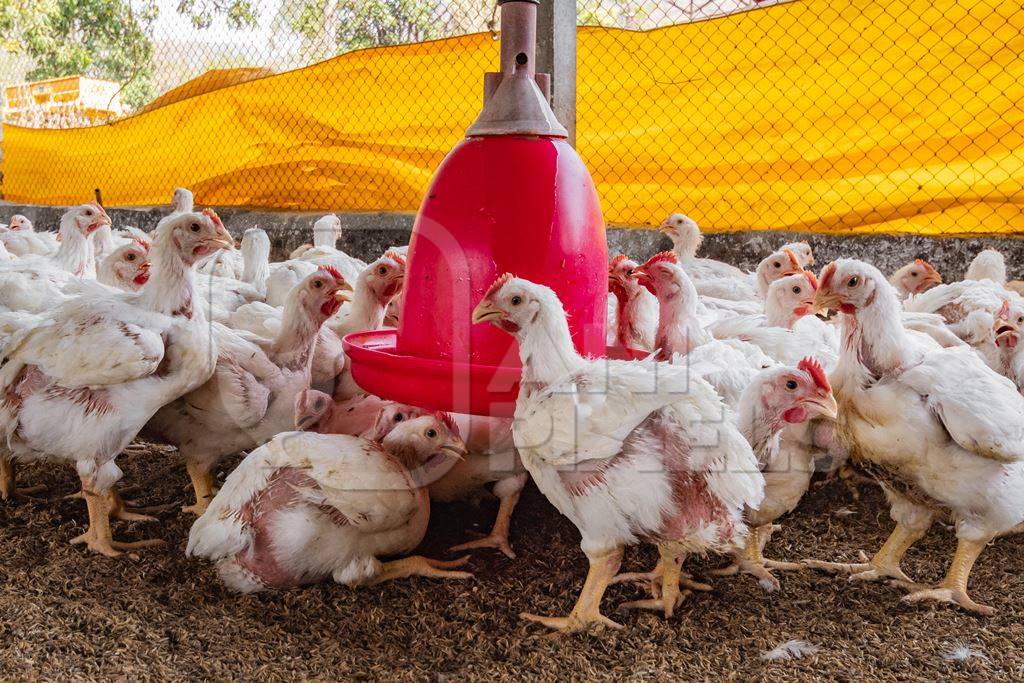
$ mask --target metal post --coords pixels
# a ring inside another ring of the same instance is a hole
[[[557,119],[568,131],[568,142],[575,146],[576,108],[576,0],[541,0],[537,16],[537,28],[536,71],[550,74],[552,108]]]

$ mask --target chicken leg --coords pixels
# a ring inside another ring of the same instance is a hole
[[[419,556],[411,556],[397,560],[383,563],[381,570],[368,584],[374,585],[388,581],[413,576],[422,576],[434,578],[453,579],[468,579],[473,577],[472,573],[448,570],[465,565],[470,560],[469,556],[450,561],[436,560]]]
[[[588,556],[590,565],[584,585],[574,607],[566,617],[547,617],[524,612],[518,616],[523,619],[541,624],[562,633],[568,633],[582,631],[593,625],[600,627],[623,628],[620,624],[602,615],[600,611],[600,604],[607,587],[620,567],[624,548],[619,547],[600,555]]]
[[[675,608],[679,606],[692,592],[688,587],[685,591],[681,589],[682,574],[682,565],[686,555],[681,543],[663,543],[658,546],[660,557],[658,568],[654,573],[660,576],[660,589],[657,582],[652,581],[651,586],[652,598],[623,604],[620,609],[640,609],[662,611],[666,620],[672,616]]]
[[[740,573],[748,574],[757,579],[760,586],[767,592],[772,592],[780,588],[779,580],[773,575],[771,570],[786,571],[802,570],[808,568],[804,563],[783,562],[764,559],[763,550],[776,526],[771,523],[751,528],[747,537],[743,553],[729,566],[719,569],[711,570],[709,573],[715,576],[731,576]]]
[[[927,525],[915,528],[911,528],[897,522],[896,526],[880,550],[869,560],[859,563],[843,563],[814,560],[805,560],[804,564],[812,568],[837,573],[850,573],[850,580],[875,581],[890,578],[909,585],[916,585],[902,570],[900,564],[902,558],[908,549],[927,532]]]
[[[499,507],[495,521],[490,533],[482,538],[454,546],[448,549],[452,552],[480,548],[494,548],[499,550],[511,559],[517,558],[509,542],[509,533],[511,517],[520,497],[522,489],[526,481],[526,474],[514,478],[521,481],[514,489],[499,496]],[[498,483],[496,487],[496,493],[499,486],[504,485],[506,480]]]
[[[206,466],[186,460],[186,467],[193,485],[196,501],[193,505],[181,507],[184,513],[193,513],[198,517],[205,513],[215,494],[214,477]]]
[[[915,603],[930,600],[954,603],[969,611],[986,616],[994,614],[995,608],[974,602],[967,593],[968,578],[975,562],[991,538],[978,541],[959,539],[957,547],[949,570],[945,578],[937,587],[917,590],[904,597],[903,602]]]
[[[15,485],[15,466],[14,461],[4,457],[0,457],[0,500],[6,501],[13,497],[18,498],[26,497],[30,494],[39,492],[45,490],[46,486],[39,486],[24,488],[17,488]]]
[[[84,495],[88,509],[89,517],[89,525],[85,533],[71,540],[71,544],[86,544],[90,550],[111,557],[121,556],[123,550],[131,550],[162,545],[163,541],[158,539],[133,542],[123,542],[113,540],[110,526],[109,517],[111,513],[112,499],[108,493],[96,493],[84,489]]]

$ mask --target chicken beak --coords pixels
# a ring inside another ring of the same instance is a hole
[[[235,246],[235,240],[225,228],[221,225],[217,224],[217,231],[215,235],[203,241],[207,246],[211,246],[214,250],[219,249],[226,249],[233,250]]]
[[[468,453],[462,440],[454,435],[449,437],[449,440],[439,448],[450,453],[459,460],[464,460]]]
[[[474,309],[472,315],[472,324],[478,324],[484,322],[494,321],[503,319],[507,313],[499,308],[489,299],[484,298]]]
[[[812,301],[813,311],[816,313],[826,313],[831,310],[838,310],[842,302],[841,297],[827,289],[820,289],[816,292]]]
[[[929,283],[935,285],[942,284],[943,281],[941,275],[936,271],[932,268],[925,276],[922,281],[924,283]]]
[[[818,395],[807,398],[804,403],[808,408],[822,416],[835,420],[838,414],[838,405],[833,395],[830,393],[823,395]]]
[[[333,292],[332,299],[340,303],[352,302],[352,299],[349,293],[341,290],[342,289],[338,289]]]

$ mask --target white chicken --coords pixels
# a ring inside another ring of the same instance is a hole
[[[901,323],[897,292],[876,268],[861,261],[843,259],[824,268],[816,298],[817,307],[842,311],[843,340],[839,364],[830,379],[840,408],[836,434],[850,449],[853,463],[866,470],[882,483],[896,527],[880,551],[867,563],[853,564],[813,562],[811,566],[852,573],[854,578],[874,580],[892,578],[912,585],[907,601],[935,600],[952,602],[977,613],[991,614],[992,608],[976,603],[967,593],[968,576],[975,561],[989,541],[1024,521],[1024,399],[1011,382],[990,369],[972,350],[963,347],[946,349],[914,342]],[[926,533],[937,514],[948,514],[954,522],[958,544],[949,572],[939,586],[929,589],[912,584],[899,565],[905,551]]]
[[[496,548],[510,558],[515,558],[509,538],[511,518],[528,477],[515,450],[512,437],[512,419],[454,414],[452,418],[464,437],[467,454],[461,461],[451,463],[429,486],[430,499],[445,503],[473,498],[484,492],[487,485],[493,484],[492,494],[499,500],[499,509],[490,533],[481,538],[451,547],[452,551],[482,548]],[[373,396],[360,397],[336,403],[326,394],[311,389],[296,398],[296,428],[327,434],[333,433],[358,435],[378,441],[391,425],[431,413],[425,409],[382,400]],[[371,411],[377,411],[372,421],[367,419]]]
[[[633,275],[633,270],[639,265],[620,253],[609,262],[609,289],[616,301],[613,334],[614,344],[620,347],[650,351],[654,349],[655,337],[658,320],[658,301]]]
[[[729,406],[736,407],[743,390],[760,370],[776,364],[754,345],[734,339],[726,340],[715,340],[701,325],[697,315],[698,295],[692,282],[680,266],[673,252],[661,252],[633,270],[634,277],[655,295],[659,303],[658,326],[655,341],[655,358],[682,366],[710,383]]]
[[[1007,281],[1007,272],[1004,256],[996,249],[987,249],[978,253],[969,265],[964,277],[965,280],[990,280],[1001,286],[1005,285]]]
[[[414,556],[382,563],[377,556],[406,554],[418,546],[426,531],[431,507],[424,487],[448,459],[461,457],[465,448],[453,427],[439,416],[428,415],[395,425],[380,444],[353,436],[286,432],[251,453],[231,474],[206,513],[191,528],[186,554],[214,560],[221,580],[232,590],[243,592],[288,588],[332,578],[336,582],[351,586],[373,584],[414,575],[450,579],[468,579],[471,574],[451,570],[465,563],[467,558],[445,562]]]
[[[746,520],[750,528],[745,547],[731,567],[713,573],[719,575],[728,575],[741,572],[754,576],[766,591],[778,590],[779,583],[770,571],[804,569],[804,564],[766,560],[763,555],[763,549],[772,532],[774,522],[795,508],[808,488],[814,469],[815,456],[818,452],[808,440],[811,435],[806,427],[806,422],[817,415],[830,420],[836,419],[837,406],[824,370],[817,360],[807,358],[800,361],[796,367],[785,366],[767,369],[758,374],[743,393],[735,418],[741,431],[751,445],[765,479],[765,495],[758,508],[747,510]]]
[[[342,233],[340,219],[332,214],[319,218],[313,226],[314,240],[314,245],[301,247],[294,251],[291,258],[308,262],[317,265],[330,265],[338,269],[347,280],[354,281],[366,267],[366,263],[349,255],[343,251],[337,249],[336,244]]]
[[[126,291],[137,292],[147,283],[150,275],[150,266],[149,257],[150,243],[134,241],[116,249],[100,263],[97,273],[97,282]]]
[[[901,300],[905,300],[910,296],[924,292],[942,283],[942,278],[938,271],[929,263],[921,259],[916,259],[893,272],[889,280],[896,290]]]
[[[157,227],[152,250],[151,279],[140,293],[112,292],[104,296],[79,297],[51,311],[46,322],[15,334],[6,346],[0,376],[4,399],[0,404],[0,428],[3,434],[3,457],[24,460],[54,460],[75,464],[89,509],[89,528],[72,542],[86,544],[90,550],[115,557],[121,549],[140,546],[113,541],[108,517],[114,503],[110,491],[122,475],[115,459],[160,407],[204,383],[213,373],[217,349],[200,308],[194,306],[193,266],[199,258],[230,243],[230,235],[207,215],[181,212],[164,218]]]
[[[47,256],[55,254],[60,245],[56,233],[44,232],[35,232],[33,223],[23,215],[15,214],[11,218],[6,232],[0,234],[0,241],[9,253],[18,257],[22,257],[34,255]]]
[[[351,289],[334,269],[321,268],[294,288],[285,307],[279,331],[273,338],[251,337],[214,324],[213,331],[219,353],[213,375],[208,381],[160,409],[147,425],[144,432],[147,437],[176,446],[185,462],[194,487],[197,502],[184,510],[202,515],[213,495],[213,469],[224,456],[261,445],[278,433],[291,429],[294,422],[294,400],[299,392],[309,387],[313,350],[320,327],[337,309],[344,291]]]
[[[729,421],[721,420],[725,407],[708,383],[691,376],[686,368],[656,362],[591,360],[582,357],[574,350],[563,306],[551,289],[505,274],[496,280],[473,312],[473,323],[490,322],[516,337],[523,368],[513,430],[516,445],[527,470],[548,500],[577,526],[591,567],[579,598],[568,617],[520,616],[561,631],[575,631],[591,626],[619,626],[599,612],[602,595],[619,568],[625,546],[644,541],[657,544],[662,557],[662,598],[635,602],[632,607],[661,610],[669,617],[683,595],[678,584],[685,555],[734,548],[744,537],[743,509],[759,505],[764,484],[749,444]]]

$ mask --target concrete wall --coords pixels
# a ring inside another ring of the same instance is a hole
[[[974,238],[907,236],[834,236],[808,233],[766,232],[716,234],[707,236],[701,255],[726,261],[744,268],[753,268],[761,258],[782,243],[806,238],[813,246],[819,267],[838,257],[859,258],[873,263],[887,273],[915,258],[924,258],[936,266],[947,280],[959,279],[975,254],[985,248],[998,248],[1006,257],[1010,278],[1024,279],[1024,240],[1012,237]],[[345,232],[338,246],[353,255],[368,260],[376,259],[388,246],[407,244],[414,216],[407,214],[382,213],[340,214]],[[320,213],[272,212],[226,208],[217,210],[228,228],[239,237],[246,228],[257,226],[267,231],[271,238],[275,258],[282,258],[298,245],[311,241],[311,225]],[[672,246],[667,238],[653,230],[612,227],[608,230],[609,253],[621,252],[641,260]],[[0,204],[0,223],[12,214],[21,213],[33,220],[38,229],[56,229],[62,208]],[[169,209],[161,207],[140,209],[109,209],[116,226],[132,225],[149,231]]]

